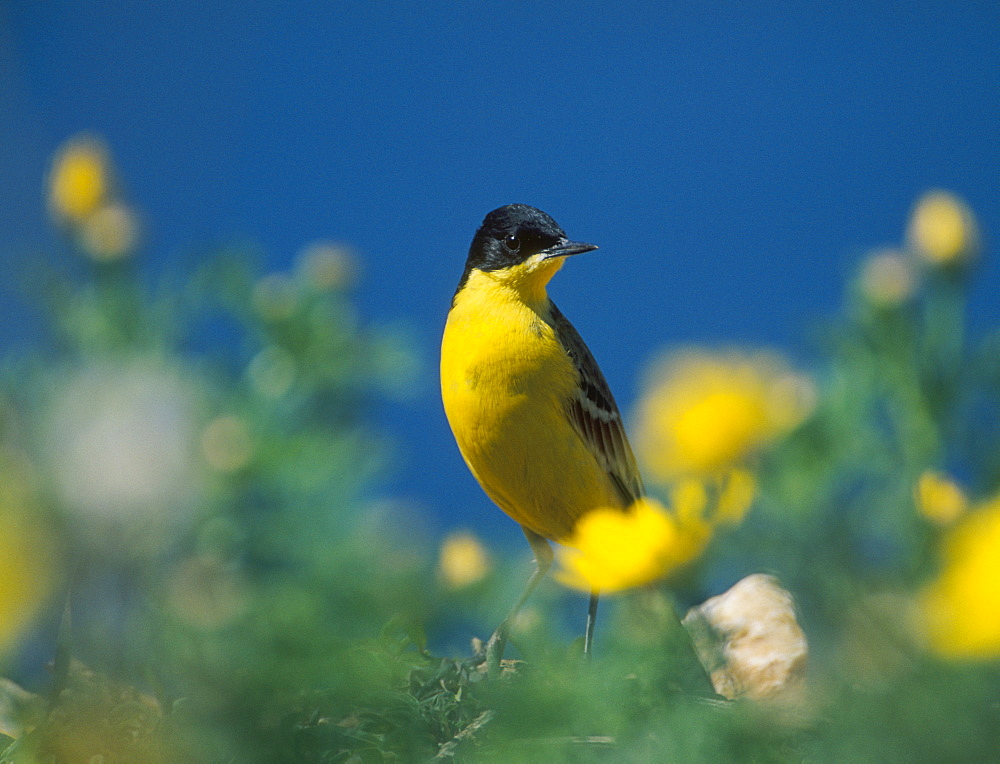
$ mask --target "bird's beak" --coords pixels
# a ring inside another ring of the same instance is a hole
[[[598,249],[597,245],[587,243],[563,240],[540,252],[545,260],[558,257],[562,257],[574,255]]]

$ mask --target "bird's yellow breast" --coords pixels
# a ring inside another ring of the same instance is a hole
[[[459,293],[449,314],[442,343],[441,379],[444,407],[464,460],[489,496],[516,521],[546,538],[558,540],[568,535],[579,516],[597,506],[620,503],[606,475],[567,417],[568,405],[578,385],[578,372],[551,324],[544,287],[530,293],[488,273],[474,270]]]

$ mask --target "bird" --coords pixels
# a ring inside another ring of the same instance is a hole
[[[568,258],[597,249],[593,244],[570,240],[551,216],[527,204],[509,204],[488,213],[473,237],[463,271],[448,312],[441,347],[440,371],[443,408],[464,461],[489,498],[521,527],[533,551],[535,566],[523,592],[486,644],[487,674],[497,676],[511,623],[553,561],[552,542],[567,543],[581,517],[598,506],[626,510],[644,494],[642,480],[613,395],[595,359],[575,328],[550,299],[546,287]],[[595,588],[589,600],[583,652],[591,655],[599,594]]]

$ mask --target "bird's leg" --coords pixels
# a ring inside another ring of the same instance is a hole
[[[545,538],[522,526],[523,531],[533,551],[536,567],[529,578],[525,588],[505,618],[497,628],[487,643],[486,652],[487,675],[491,678],[497,678],[500,673],[500,665],[511,624],[525,602],[539,582],[547,573],[553,562],[553,552],[551,546]]]
[[[589,657],[592,653],[593,637],[598,606],[599,595],[599,591],[595,589],[591,593],[589,602],[583,649],[584,655]]]

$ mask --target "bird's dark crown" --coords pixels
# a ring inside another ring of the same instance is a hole
[[[486,271],[502,269],[520,264],[532,256],[566,239],[564,232],[551,216],[536,208],[522,204],[510,204],[494,210],[487,214],[472,241],[459,288],[463,286],[470,272],[476,269]]]

